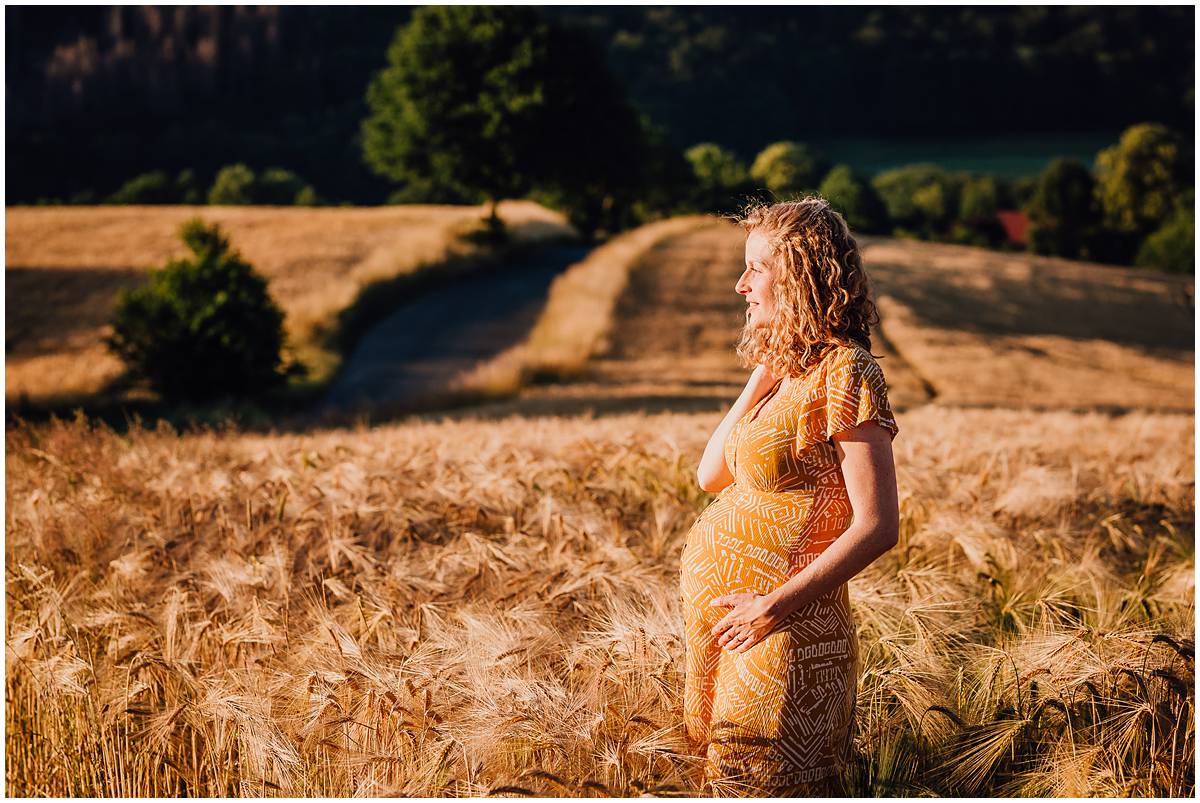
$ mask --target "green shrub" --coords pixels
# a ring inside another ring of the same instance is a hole
[[[278,370],[283,339],[283,313],[268,295],[266,281],[234,252],[216,224],[209,228],[198,217],[185,222],[179,231],[193,256],[169,261],[163,268],[151,271],[148,283],[135,289],[123,289],[117,298],[113,335],[104,337],[106,344],[124,360],[135,377],[147,380],[167,401],[206,400],[228,395],[238,397],[255,396],[281,383],[297,365],[282,373]]]
[[[184,169],[172,180],[165,171],[157,170],[139,175],[128,181],[108,197],[106,202],[112,204],[203,204],[203,196],[192,170]]]
[[[300,206],[316,206],[323,205],[323,201],[317,194],[314,188],[310,185],[306,185],[297,192],[294,201],[295,205]]]
[[[950,173],[939,166],[931,164],[914,164],[882,172],[873,179],[872,185],[882,199],[893,226],[926,239],[941,239],[945,236],[958,211],[962,187],[965,182],[965,176]]]
[[[840,164],[830,170],[826,175],[818,190],[818,194],[825,198],[846,220],[852,230],[867,233],[886,233],[888,229],[887,211],[882,200],[869,182],[855,174],[850,165]]]
[[[177,202],[176,185],[164,171],[156,170],[135,177],[127,181],[117,190],[109,196],[108,203],[115,204],[169,204]]]
[[[750,177],[756,184],[764,187],[781,200],[791,197],[814,192],[829,169],[829,164],[823,156],[805,143],[784,141],[770,144],[758,154],[749,172]]]
[[[1176,273],[1193,273],[1195,268],[1194,221],[1194,188],[1190,188],[1176,201],[1175,210],[1159,229],[1148,236],[1143,242],[1135,258],[1135,265]]]
[[[319,205],[321,201],[314,188],[292,171],[279,167],[269,167],[257,174],[245,164],[239,163],[226,166],[219,171],[208,194],[209,204],[232,205],[242,205],[255,204],[281,206],[301,205],[306,206]]]
[[[242,163],[236,163],[222,168],[217,174],[208,194],[209,203],[215,205],[245,205],[254,203],[254,195],[256,178],[254,173],[249,167]]]

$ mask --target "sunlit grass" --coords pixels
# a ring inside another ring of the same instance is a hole
[[[688,754],[682,726],[683,649],[677,563],[687,529],[710,497],[695,486],[694,467],[717,414],[407,422],[371,429],[275,435],[137,428],[123,435],[78,421],[14,427],[6,433],[7,783],[13,795],[393,795],[450,796],[500,793],[575,796],[700,793],[701,758]],[[938,408],[907,411],[896,446],[902,509],[902,542],[851,582],[862,660],[852,792],[865,795],[1192,796],[1194,780],[1193,419],[1187,414],[1102,415]]]

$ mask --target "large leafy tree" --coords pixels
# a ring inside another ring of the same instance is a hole
[[[492,202],[490,218],[496,221],[495,206],[500,199],[525,195],[542,169],[537,151],[541,128],[547,123],[543,84],[547,73],[548,27],[533,8],[514,6],[427,6],[416,10],[410,22],[399,28],[387,52],[387,66],[373,77],[367,89],[367,103],[372,112],[362,125],[364,158],[374,172],[400,182],[429,180],[468,193],[480,193]]]
[[[504,197],[523,197],[536,188],[567,206],[570,217],[587,234],[598,225],[612,225],[615,206],[628,206],[636,196],[645,152],[642,126],[619,85],[608,72],[603,54],[584,34],[547,23],[534,8],[515,6],[436,6],[419,8],[408,24],[400,28],[388,52],[388,65],[371,81],[366,98],[373,113],[363,122],[364,157],[377,173],[401,182],[430,184],[491,202],[490,220],[496,224],[495,204]]]
[[[649,120],[637,113],[627,100],[625,90],[608,70],[604,54],[589,36],[578,30],[554,26],[547,46],[548,66],[542,93],[547,120],[538,133],[536,181],[539,187],[566,208],[570,221],[587,237],[600,227],[611,232],[632,224],[635,202],[647,195],[650,184],[661,178],[656,170],[655,131]]]

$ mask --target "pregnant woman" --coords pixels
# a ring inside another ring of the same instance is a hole
[[[735,287],[749,305],[737,353],[753,371],[744,390],[712,435],[697,471],[702,489],[720,494],[700,515],[687,536],[680,576],[686,633],[685,728],[696,752],[705,756],[705,778],[716,793],[784,796],[845,794],[845,769],[851,750],[860,658],[846,582],[897,542],[898,504],[891,442],[899,430],[889,405],[884,374],[870,351],[869,327],[878,321],[857,245],[842,217],[820,198],[808,197],[798,201],[752,206],[737,218],[746,233],[745,268]]]

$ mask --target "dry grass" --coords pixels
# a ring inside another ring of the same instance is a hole
[[[209,206],[13,207],[6,208],[6,399],[11,403],[24,393],[32,401],[68,395],[96,393],[122,373],[123,364],[102,345],[118,290],[141,283],[147,270],[188,254],[178,235],[179,224],[193,215],[222,226],[234,246],[268,281],[271,295],[285,312],[285,328],[299,357],[323,375],[331,358],[313,343],[370,283],[412,273],[476,250],[459,236],[485,213],[484,207],[423,205],[368,208],[213,207]],[[561,215],[529,201],[506,201],[498,209],[519,242],[560,237],[571,231]]]
[[[888,340],[946,403],[969,405],[1015,404],[1048,408],[1102,406],[1185,411],[1194,409],[1194,278],[1043,257],[1000,253],[972,247],[864,237],[864,256],[875,285]]]
[[[569,361],[589,353],[583,381],[530,392],[485,412],[498,420],[410,419],[379,427],[285,435],[133,429],[125,435],[63,421],[6,431],[7,768],[12,795],[466,795],[625,796],[705,793],[682,729],[683,647],[677,563],[687,531],[708,500],[693,475],[705,442],[744,377],[730,351],[742,312],[734,292],[742,241],[733,227],[705,226],[635,247],[586,273],[603,315],[591,320],[566,300],[549,344],[570,341]],[[1189,346],[1181,343],[1168,279],[942,246],[874,241],[866,254],[881,297],[881,351],[903,430],[895,445],[903,522],[899,544],[851,582],[862,658],[853,795],[1190,796],[1194,793],[1194,431]],[[552,404],[628,415],[529,418]],[[699,412],[645,413],[659,405]]]
[[[694,467],[716,414],[405,422],[371,430],[256,436],[231,431],[178,434],[165,427],[118,434],[76,420],[6,433],[7,763],[10,795],[484,795],[507,786],[549,796],[697,793],[699,758],[687,754],[681,724],[682,656],[677,564],[687,529],[708,498],[694,486]],[[903,516],[902,543],[851,582],[864,655],[855,789],[858,794],[1191,795],[1193,761],[1194,430],[1191,415],[956,410],[932,405],[905,414],[896,448]]]

